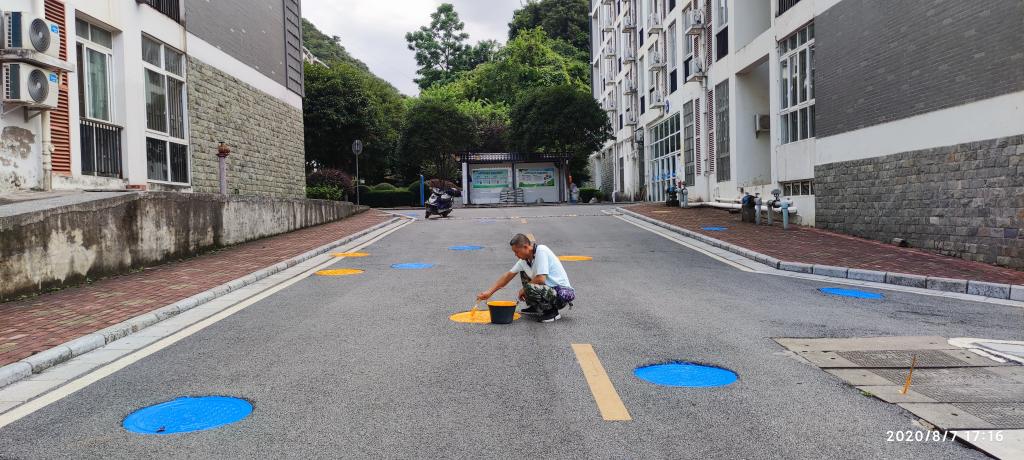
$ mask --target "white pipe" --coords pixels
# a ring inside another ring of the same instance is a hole
[[[741,209],[743,205],[735,203],[705,202],[690,202],[689,207],[710,207],[720,209]],[[789,212],[791,216],[797,214],[797,208],[794,206],[789,206]],[[774,207],[771,211],[781,213],[781,207]],[[767,211],[768,207],[766,204],[761,206]]]

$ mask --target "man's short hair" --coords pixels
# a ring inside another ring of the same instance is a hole
[[[510,242],[510,246],[516,247],[521,246],[532,244],[532,241],[525,235],[520,233],[515,235],[514,235]]]

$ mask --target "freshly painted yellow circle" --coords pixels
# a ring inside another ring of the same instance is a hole
[[[370,255],[369,253],[359,252],[346,252],[342,253],[333,253],[332,256],[337,257],[344,257],[351,258],[366,257]]]
[[[329,269],[325,270],[321,270],[316,272],[317,275],[326,276],[341,276],[354,275],[363,273],[363,270],[355,269]]]
[[[464,323],[483,324],[491,322],[490,313],[487,309],[483,309],[481,310],[469,311],[457,313],[450,316],[450,320],[457,322]],[[513,320],[518,320],[522,316],[518,313],[514,313]],[[514,305],[515,301],[510,303]]]
[[[584,256],[568,255],[566,256],[560,256],[558,260],[565,261],[590,261],[594,259],[589,256]]]

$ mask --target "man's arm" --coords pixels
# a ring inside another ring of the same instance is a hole
[[[517,274],[512,272],[507,272],[498,279],[492,287],[488,290],[480,293],[477,297],[478,300],[485,300],[489,298],[496,292],[506,286]]]

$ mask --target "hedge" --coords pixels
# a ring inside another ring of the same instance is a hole
[[[401,207],[408,206],[415,206],[419,205],[419,195],[408,190],[399,189],[395,190],[372,190],[360,195],[360,200],[361,204],[379,208]]]
[[[591,198],[596,197],[598,201],[603,201],[605,197],[603,192],[599,189],[587,188],[583,188],[579,190],[579,198],[581,203],[586,203],[590,202]]]
[[[320,185],[318,186],[311,186],[306,188],[306,196],[310,199],[317,199],[339,201],[343,199],[344,194],[340,187],[328,185]]]
[[[381,183],[372,187],[373,190],[381,191],[396,190],[396,188],[394,185],[387,183]]]

